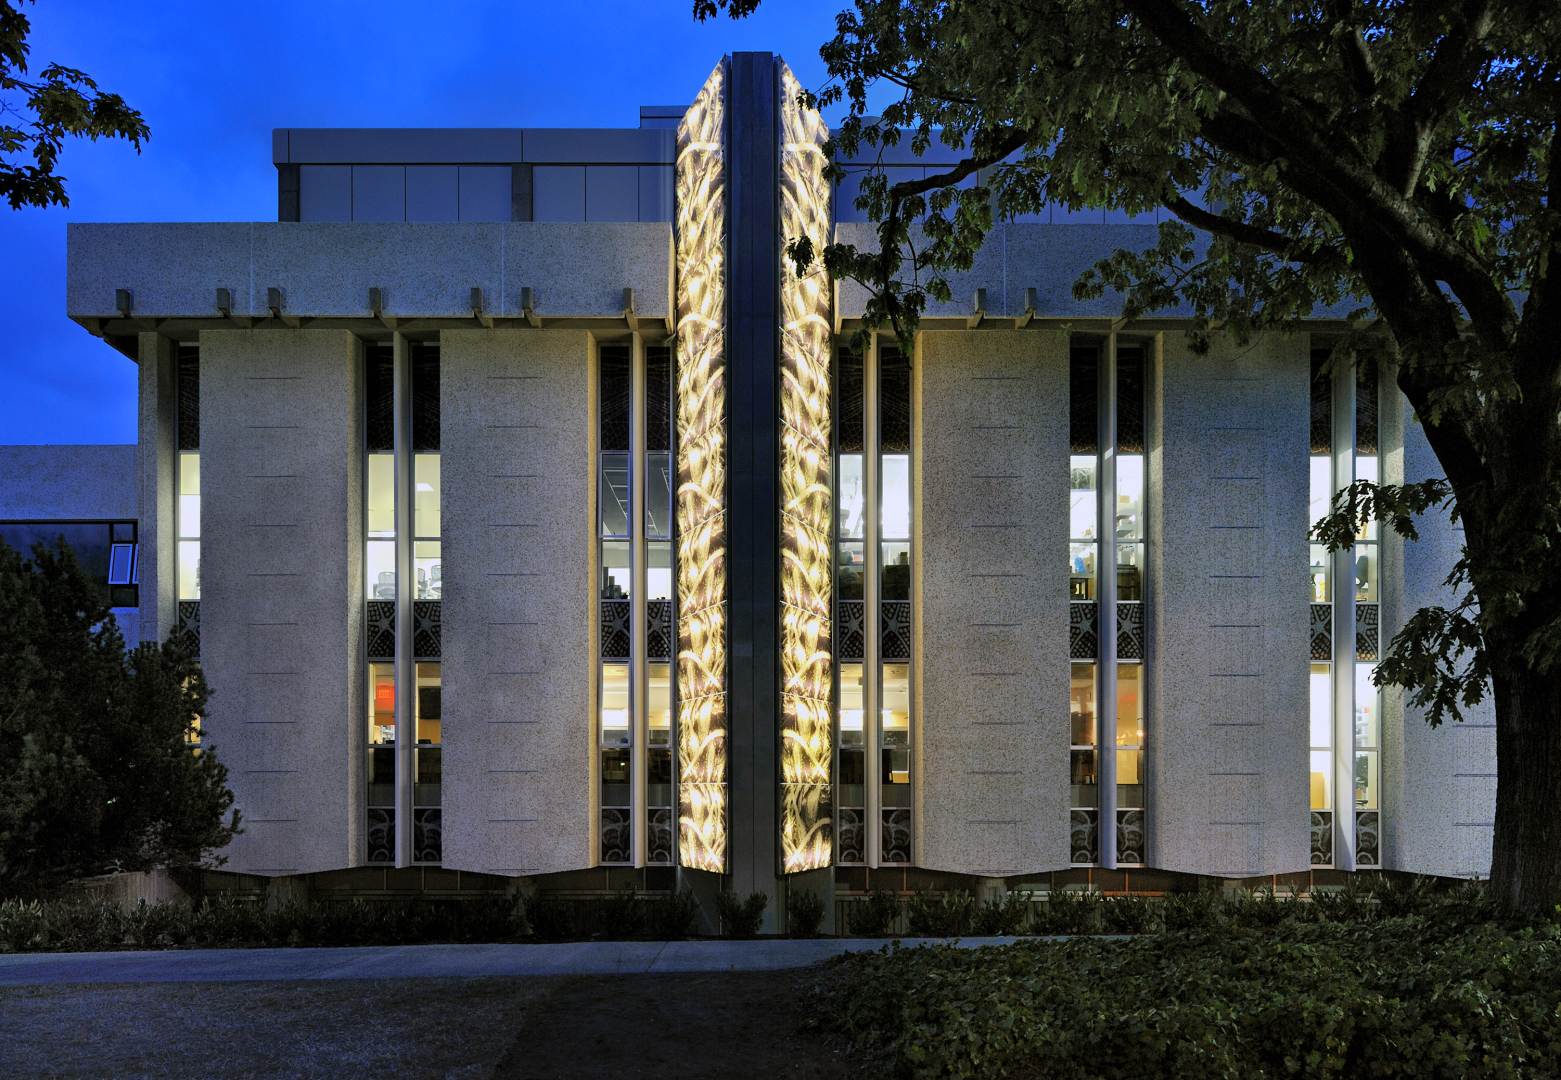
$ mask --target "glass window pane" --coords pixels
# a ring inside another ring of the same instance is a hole
[[[911,579],[910,546],[905,543],[886,543],[881,545],[881,601],[904,601],[910,599]]]
[[[413,546],[415,582],[415,595],[417,599],[435,600],[442,599],[442,574],[441,541],[415,541]]]
[[[1095,600],[1096,545],[1092,543],[1072,543],[1070,547],[1070,599],[1076,601]]]
[[[672,551],[670,543],[647,543],[647,600],[670,600],[672,596]]]
[[[1095,744],[1097,731],[1096,714],[1096,668],[1094,664],[1076,663],[1071,665],[1070,707],[1071,739],[1074,746],[1091,746]]]
[[[1076,749],[1071,752],[1071,793],[1072,807],[1091,808],[1098,806],[1097,782],[1095,751],[1091,749]]]
[[[1143,808],[1143,780],[1144,752],[1140,748],[1116,751],[1118,807],[1124,809]]]
[[[672,524],[672,460],[669,454],[649,454],[647,458],[647,470],[645,494],[646,508],[645,534],[651,539],[670,539]]]
[[[602,537],[628,537],[631,495],[629,469],[629,456],[625,454],[602,454],[601,459],[601,470],[599,495],[601,530]]]
[[[865,513],[864,460],[862,454],[840,454],[839,461],[838,491],[839,535],[844,538],[862,538],[865,534]]]
[[[1309,528],[1329,512],[1332,493],[1331,459],[1326,456],[1311,456],[1310,462],[1308,524]]]
[[[1331,668],[1329,664],[1312,664],[1310,670],[1309,692],[1310,704],[1310,745],[1314,748],[1324,748],[1332,746],[1332,691]]]
[[[864,745],[863,718],[864,708],[863,665],[858,663],[839,664],[839,696],[841,745],[859,747]]]
[[[1097,536],[1097,511],[1096,458],[1091,455],[1073,455],[1070,460],[1070,538],[1077,540],[1087,539],[1094,540]]]
[[[369,540],[366,544],[366,586],[368,598],[376,600],[395,600],[396,594],[395,541],[389,539]]]
[[[1119,455],[1117,459],[1117,506],[1115,518],[1116,534],[1119,540],[1140,540],[1145,536],[1142,518],[1144,493],[1144,458],[1139,455]]]
[[[839,545],[838,552],[837,599],[843,601],[864,600],[864,575],[865,571],[863,545],[859,543],[847,543]]]
[[[416,664],[417,694],[415,703],[416,715],[417,742],[421,745],[437,745],[441,743],[442,699],[442,665],[436,662]]]
[[[647,698],[649,741],[651,747],[670,747],[671,711],[671,665],[662,663],[648,665],[648,694]]]
[[[882,459],[881,487],[882,491],[881,514],[881,539],[909,539],[911,526],[910,461],[907,455],[886,455]]]
[[[630,400],[630,382],[631,356],[629,347],[620,345],[605,345],[600,350],[600,415],[599,448],[602,453],[627,453],[631,448]],[[539,221],[548,219],[537,217]]]
[[[414,460],[415,495],[414,500],[414,537],[433,539],[441,536],[440,501],[441,497],[440,454],[416,454]]]
[[[882,671],[881,687],[882,691],[882,746],[904,748],[909,746],[910,705],[909,664],[884,664]]]
[[[199,538],[201,534],[200,509],[200,453],[190,452],[179,454],[179,493],[177,529],[180,538],[193,539]]]
[[[394,507],[394,485],[393,458],[391,454],[368,454],[367,530],[370,537],[393,538],[395,534]]]
[[[629,666],[625,664],[603,664],[602,669],[601,698],[601,738],[600,743],[603,748],[614,747],[628,747],[631,743],[629,681]]]
[[[177,572],[178,600],[200,600],[200,540],[180,540],[178,544],[178,567]]]
[[[1135,663],[1118,663],[1117,668],[1117,705],[1118,709],[1116,739],[1118,746],[1142,746],[1144,741],[1144,716],[1142,706],[1142,665]]]
[[[370,689],[368,742],[372,745],[392,745],[395,740],[395,708],[394,669],[391,663],[370,663]]]
[[[1358,751],[1354,756],[1354,791],[1355,805],[1357,809],[1377,809],[1379,805],[1379,757],[1376,751]]]
[[[631,595],[631,573],[630,544],[626,542],[604,542],[601,546],[601,599],[628,599]]]
[[[1122,601],[1142,601],[1144,597],[1144,545],[1140,542],[1121,542],[1117,550],[1118,563],[1117,574],[1117,600]]]
[[[849,351],[843,351],[838,354],[838,421],[839,443],[843,458],[846,453],[861,453],[864,442],[864,383],[863,358],[861,354]]]
[[[911,395],[909,358],[896,347],[880,345],[878,361],[879,403],[880,428],[879,433],[881,451],[887,454],[905,454],[911,449]]]
[[[1355,664],[1355,743],[1357,747],[1375,748],[1379,745],[1380,731],[1379,696],[1378,689],[1371,680],[1375,664]]]
[[[1331,603],[1330,585],[1331,573],[1331,558],[1324,545],[1310,544],[1310,597],[1312,603]]]
[[[1332,753],[1328,750],[1313,750],[1310,755],[1310,770],[1309,785],[1311,810],[1329,810],[1333,808],[1331,793],[1333,784],[1332,769]]]
[[[1363,455],[1357,457],[1355,463],[1355,472],[1358,480],[1378,483],[1380,479],[1378,457]],[[1373,541],[1377,540],[1378,526],[1376,520],[1369,520],[1359,527],[1356,539],[1364,541]]]
[[[1375,602],[1378,598],[1379,555],[1377,544],[1362,544],[1356,546],[1354,550],[1354,571],[1356,587],[1356,601]]]

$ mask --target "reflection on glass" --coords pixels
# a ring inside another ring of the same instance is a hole
[[[839,459],[838,494],[838,535],[843,538],[862,538],[865,534],[865,487],[863,454],[840,454]]]
[[[631,594],[631,571],[630,544],[626,542],[602,542],[601,547],[601,599],[628,599]]]
[[[1097,780],[1095,762],[1095,751],[1091,749],[1075,749],[1071,751],[1070,772],[1071,801],[1073,807],[1093,809],[1098,805]]]
[[[437,452],[414,455],[414,537],[435,538],[441,536],[441,477],[440,456]]]
[[[1375,602],[1378,598],[1378,580],[1379,570],[1377,545],[1361,543],[1354,550],[1354,572],[1356,584],[1356,600],[1363,602]]]
[[[881,544],[881,601],[902,601],[910,599],[911,572],[909,544],[895,542]]]
[[[881,539],[910,539],[911,522],[909,456],[901,454],[885,454],[882,458],[881,497]]]
[[[1092,456],[1073,455],[1070,460],[1070,538],[1077,540],[1097,538],[1096,458]]]
[[[1141,809],[1143,805],[1143,774],[1144,752],[1140,749],[1119,749],[1116,753],[1117,781],[1117,803],[1119,809]]]
[[[1095,744],[1097,727],[1095,703],[1096,699],[1095,664],[1074,662],[1071,666],[1070,709],[1071,743],[1075,746],[1091,746]]]
[[[1322,663],[1313,663],[1310,668],[1309,685],[1310,727],[1310,744],[1314,749],[1330,747],[1332,742],[1332,693],[1330,664]]]
[[[1332,462],[1330,457],[1322,455],[1315,455],[1310,458],[1309,488],[1308,529],[1329,512],[1332,492]]]
[[[859,543],[843,543],[838,546],[837,589],[837,598],[843,601],[864,600],[864,562],[863,545]]]
[[[646,504],[646,515],[645,528],[648,539],[670,540],[672,523],[672,463],[670,454],[647,454],[647,470],[645,496]]]
[[[1331,796],[1332,782],[1332,753],[1327,749],[1310,751],[1310,776],[1309,780],[1310,806],[1311,810],[1331,810],[1333,805]]]
[[[1117,600],[1122,601],[1142,601],[1144,591],[1143,544],[1138,542],[1121,542],[1117,549],[1118,566],[1117,575]]]
[[[200,454],[196,452],[184,452],[179,455],[178,535],[185,539],[198,539],[201,534],[200,511]]]
[[[1372,664],[1361,663],[1355,665],[1355,743],[1357,747],[1377,748],[1380,735],[1379,697],[1378,688],[1371,682],[1374,669]]]
[[[177,579],[179,600],[200,600],[200,580],[199,576],[200,558],[200,540],[179,540],[178,545],[178,560]]]
[[[629,470],[629,455],[620,453],[602,453],[600,457],[600,478],[599,499],[601,536],[627,538],[629,534],[628,517],[631,498]]]
[[[1115,517],[1116,536],[1121,540],[1138,540],[1144,537],[1142,516],[1144,493],[1144,458],[1140,455],[1118,455],[1116,479],[1117,489],[1117,507]]]
[[[601,703],[601,729],[600,744],[603,748],[614,747],[628,747],[631,741],[630,730],[629,669],[627,664],[602,664]]]
[[[1072,543],[1070,547],[1070,599],[1076,601],[1095,600],[1096,547],[1095,543]]]
[[[858,663],[839,664],[840,736],[842,746],[864,746],[863,718],[864,714],[863,665]]]
[[[1142,746],[1144,738],[1144,717],[1142,707],[1142,665],[1137,663],[1119,663],[1117,667],[1117,722],[1116,741],[1118,746]]]
[[[1331,603],[1330,583],[1331,575],[1329,553],[1324,545],[1310,544],[1310,597],[1312,603]]]
[[[1357,751],[1354,757],[1354,772],[1355,804],[1357,809],[1379,809],[1379,780],[1378,755],[1376,751]]]
[[[647,600],[670,600],[672,596],[672,554],[670,542],[647,543]]]
[[[1357,480],[1379,483],[1378,457],[1369,455],[1361,455],[1356,458],[1355,465]],[[1357,534],[1357,541],[1373,542],[1377,540],[1377,521],[1370,519],[1359,526]]]
[[[649,734],[649,747],[670,747],[671,717],[671,665],[663,663],[648,664],[647,718]]]

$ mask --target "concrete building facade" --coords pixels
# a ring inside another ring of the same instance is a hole
[[[1154,889],[1173,871],[1236,878],[1390,869],[1463,876],[1487,871],[1496,769],[1488,714],[1442,731],[1369,682],[1370,667],[1410,612],[1437,600],[1459,537],[1446,521],[1428,522],[1416,544],[1370,533],[1353,552],[1308,551],[1307,529],[1332,491],[1358,476],[1413,480],[1439,471],[1388,371],[1330,370],[1325,357],[1342,323],[1325,311],[1301,332],[1193,350],[1184,311],[1124,323],[1118,297],[1075,301],[1076,275],[1113,248],[1152,244],[1156,220],[1051,212],[998,225],[949,302],[930,302],[912,350],[883,335],[857,341],[866,293],[791,272],[781,250],[790,236],[873,242],[852,201],[863,164],[832,188],[822,179],[824,125],[795,106],[784,64],[764,53],[721,61],[691,108],[646,108],[635,131],[277,131],[278,223],[72,225],[68,314],[140,365],[141,439],[134,449],[7,448],[0,521],[134,520],[139,597],[125,620],[146,640],[185,634],[215,687],[203,737],[227,763],[247,828],[227,853],[231,869],[262,876],[425,865],[568,885],[854,891],[907,885],[937,875]],[[904,171],[938,166],[893,150],[881,167]]]

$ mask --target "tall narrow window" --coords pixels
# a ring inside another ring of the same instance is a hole
[[[1334,863],[1334,727],[1332,557],[1324,545],[1311,542],[1307,589],[1310,602],[1309,737],[1309,768],[1310,864],[1316,867],[1331,867]],[[1333,491],[1333,393],[1328,350],[1314,351],[1311,360],[1309,490],[1308,527],[1327,515]]]
[[[633,698],[631,686],[631,602],[633,594],[631,432],[632,365],[630,348],[623,346],[604,346],[600,351],[598,489],[601,634],[600,639],[600,863],[608,865],[634,864],[632,766],[634,735]]]
[[[842,350],[837,354],[836,399],[836,454],[835,483],[836,526],[835,637],[839,735],[837,741],[837,812],[836,863],[858,866],[867,862],[866,827],[867,814],[866,743],[863,667],[866,657],[865,554],[867,498],[865,474],[864,357],[860,352]]]
[[[879,455],[879,574],[880,696],[879,782],[881,786],[881,864],[911,864],[913,857],[913,764],[911,666],[913,656],[912,627],[912,522],[913,517],[912,466],[911,375],[909,358],[899,348],[880,345],[878,356]]]
[[[1146,814],[1144,770],[1148,718],[1144,702],[1145,494],[1145,353],[1140,346],[1118,346],[1116,358],[1114,517],[1116,572],[1117,709],[1115,718],[1116,858],[1118,865],[1138,865],[1144,863]]]
[[[412,702],[415,726],[411,821],[413,862],[435,864],[442,860],[442,634],[442,559],[440,421],[440,353],[437,344],[414,343],[410,347],[412,467],[412,595],[415,698]]]
[[[1380,651],[1379,590],[1381,548],[1378,523],[1369,520],[1358,532],[1353,553],[1356,609],[1356,662],[1354,666],[1354,725],[1353,789],[1356,832],[1356,866],[1373,867],[1380,865],[1380,783],[1379,760],[1381,732],[1379,691],[1371,679]],[[1359,480],[1379,482],[1378,411],[1377,365],[1368,359],[1356,364],[1355,476]]]
[[[646,862],[651,865],[669,865],[673,862],[675,823],[671,730],[673,626],[672,519],[673,509],[672,410],[673,396],[671,351],[664,347],[645,348],[645,410],[644,509],[646,621],[646,772]]]
[[[1099,537],[1098,471],[1099,467],[1099,352],[1092,347],[1074,347],[1070,357],[1070,439],[1069,574],[1071,683],[1070,696],[1071,749],[1070,754],[1070,857],[1073,864],[1090,865],[1099,861],[1098,702],[1099,613],[1096,602]]]
[[[364,558],[368,670],[365,809],[366,859],[371,865],[396,863],[396,606],[395,421],[393,348],[387,344],[369,343],[364,348],[365,403],[365,547]]]
[[[179,346],[176,358],[175,422],[177,451],[175,465],[178,497],[175,509],[176,553],[175,566],[175,584],[177,603],[177,633],[193,652],[199,652],[199,633],[201,504],[199,396],[199,349],[194,346]]]

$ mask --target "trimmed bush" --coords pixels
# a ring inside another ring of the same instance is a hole
[[[685,887],[662,900],[649,903],[646,923],[651,937],[657,940],[676,940],[691,936],[695,929],[699,914],[699,906],[691,888]]]
[[[898,898],[891,892],[879,890],[871,893],[864,899],[847,905],[848,916],[847,921],[850,934],[860,937],[879,937],[891,933],[899,916],[900,906]]]
[[[887,1074],[908,1077],[1357,1077],[1543,1077],[1561,1075],[1561,929],[1548,925],[1513,930],[1490,925],[1450,927],[1437,919],[1414,915],[1347,923],[1283,920],[1266,929],[1235,925],[1122,940],[1089,938],[971,950],[940,946],[844,956],[827,970],[821,1019],[848,1037],[865,1059],[887,1064]]]
[[[974,899],[967,891],[937,893],[925,892],[912,896],[907,906],[907,921],[910,934],[915,936],[956,937],[968,934],[972,925],[976,907]]]
[[[761,891],[752,893],[745,898],[740,899],[731,890],[723,890],[717,898],[717,906],[724,934],[729,937],[740,938],[752,938],[758,933],[768,901],[767,894]]]
[[[1014,891],[990,897],[975,910],[972,928],[973,933],[980,936],[1013,935],[1024,933],[1031,918],[1032,898],[1031,893]]]
[[[825,913],[825,902],[820,893],[808,890],[791,893],[788,898],[788,915],[789,931],[794,937],[811,937],[817,934]]]

